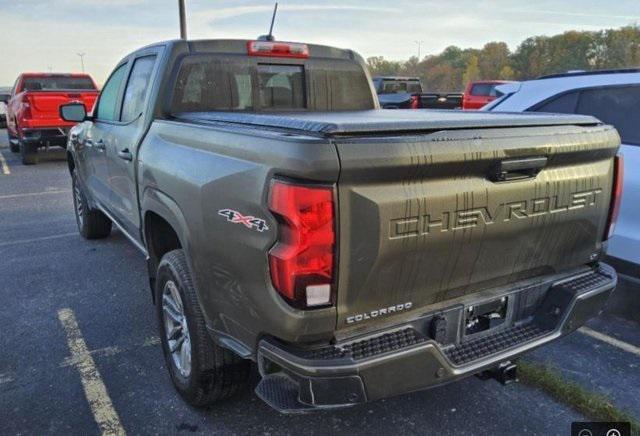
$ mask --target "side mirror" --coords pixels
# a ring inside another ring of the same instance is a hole
[[[85,105],[81,103],[68,103],[70,104],[61,105],[59,109],[60,116],[63,120],[73,122],[81,122],[86,120],[87,116]]]

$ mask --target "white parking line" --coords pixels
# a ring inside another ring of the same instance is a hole
[[[123,348],[116,346],[112,346],[91,350],[90,349],[89,353],[94,356],[102,356],[106,357],[113,356],[126,351],[138,349],[142,347],[156,346],[160,344],[160,338],[156,336],[152,336],[147,338],[141,343],[134,344],[132,347]],[[58,366],[63,367],[72,366],[77,364],[77,359],[72,356],[65,358],[63,362]]]
[[[10,246],[13,245],[24,244],[43,241],[62,238],[78,235],[78,232],[70,232],[72,233],[67,233],[42,237],[16,240],[12,241],[0,242],[0,247]]]
[[[43,195],[60,194],[70,193],[72,191],[68,189],[64,189],[66,190],[53,190],[40,192],[28,193],[16,194],[0,195],[0,200],[5,199],[17,198],[35,196]]]
[[[11,375],[4,373],[0,373],[0,385],[5,383],[9,383],[13,381],[14,381],[14,379]]]
[[[10,175],[11,173],[8,165],[1,151],[0,153],[0,166],[4,175]]]
[[[609,344],[625,351],[636,355],[640,357],[640,347],[639,347],[617,339],[608,335],[604,334],[583,326],[583,327],[577,329],[582,333]]]
[[[103,435],[127,435],[112,403],[102,379],[79,328],[73,310],[66,308],[58,311],[58,317],[66,332],[67,338],[67,343],[73,359],[77,362],[75,366],[79,371],[85,395],[97,423]]]

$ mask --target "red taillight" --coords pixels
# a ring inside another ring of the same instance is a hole
[[[412,95],[410,99],[410,108],[413,109],[418,109],[419,107],[419,96],[417,95]]]
[[[21,115],[21,121],[24,121],[29,120],[32,118],[31,107],[30,98],[29,100],[28,95],[24,94],[22,97],[21,102],[22,103],[21,108],[22,109],[20,113]]]
[[[263,41],[249,41],[247,44],[248,55],[253,56],[279,57],[290,58],[309,58],[309,53],[308,47],[306,44],[285,42]]]
[[[279,239],[269,253],[269,262],[272,281],[274,286],[289,302],[297,307],[319,306],[331,303],[334,271],[335,235],[335,217],[332,187],[297,185],[281,181],[272,181],[268,208],[279,218]]]
[[[611,200],[605,236],[605,239],[609,239],[613,234],[618,216],[619,212],[621,199],[622,195],[624,174],[624,161],[622,155],[617,155],[614,159],[614,177]]]

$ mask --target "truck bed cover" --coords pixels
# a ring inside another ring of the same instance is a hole
[[[308,112],[266,113],[262,114],[231,112],[190,112],[177,115],[177,119],[186,121],[210,123],[231,123],[257,127],[283,129],[306,133],[332,136],[386,133],[403,133],[449,129],[461,129],[511,127],[523,127],[565,125],[590,125],[599,124],[598,120],[590,116],[538,113],[506,113],[439,110],[369,110],[365,111],[331,112]]]

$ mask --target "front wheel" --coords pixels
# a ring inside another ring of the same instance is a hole
[[[215,344],[208,333],[183,250],[178,249],[165,254],[162,258],[157,273],[155,297],[162,347],[173,384],[184,399],[193,406],[202,407],[231,396],[244,386],[249,374],[250,362],[239,357],[229,350]]]
[[[73,201],[76,220],[79,232],[85,239],[98,239],[107,237],[110,233],[112,228],[112,223],[110,219],[99,210],[89,208],[89,206],[81,185],[78,179],[77,170],[74,170],[72,176]]]

